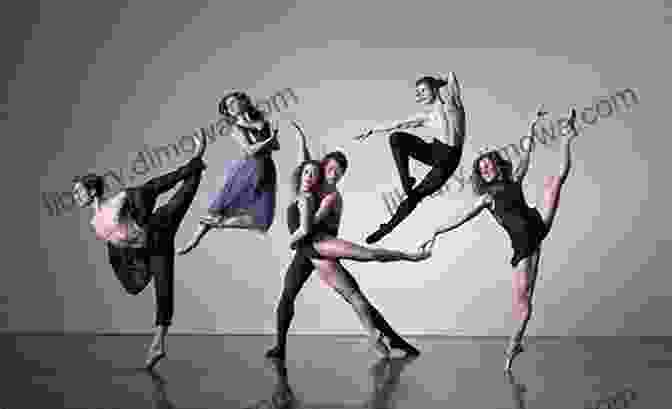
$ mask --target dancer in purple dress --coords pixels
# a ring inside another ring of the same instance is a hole
[[[277,183],[276,167],[271,154],[280,148],[277,138],[277,126],[273,126],[254,105],[248,95],[242,92],[236,91],[228,94],[221,99],[219,106],[219,112],[228,119],[232,129],[231,134],[240,145],[244,154],[243,158],[227,162],[224,167],[225,180],[221,189],[214,195],[208,210],[208,215],[202,218],[192,239],[186,246],[178,250],[178,254],[183,255],[196,248],[204,236],[213,228],[237,228],[266,233],[271,226],[275,215]]]

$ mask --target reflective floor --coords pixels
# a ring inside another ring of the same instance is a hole
[[[0,335],[3,380],[0,398],[0,409],[31,408],[84,408],[88,409],[131,408],[377,408],[422,409],[440,408],[479,409],[530,408],[669,408],[668,394],[672,394],[672,338],[533,338],[527,340],[527,349],[515,362],[512,377],[503,371],[505,339],[489,338],[410,337],[424,354],[412,361],[399,358],[376,360],[363,338],[328,336],[290,336],[286,366],[264,358],[263,353],[273,342],[272,336],[171,335],[168,341],[168,357],[151,373],[140,369],[150,336],[36,335]]]

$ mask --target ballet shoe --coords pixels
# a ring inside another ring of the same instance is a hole
[[[416,357],[420,355],[420,351],[415,347],[404,340],[400,338],[401,339],[396,339],[390,340],[390,347],[393,349],[397,349],[401,350],[409,357]]]
[[[286,355],[285,350],[279,347],[280,346],[276,346],[266,351],[265,356],[266,358],[273,359],[283,360],[284,362]]]
[[[388,228],[386,224],[381,224],[378,230],[368,236],[365,240],[367,244],[373,244],[379,241],[385,236],[391,232],[391,229]]]
[[[166,357],[166,353],[163,351],[155,351],[151,353],[150,354],[145,363],[145,369],[149,371],[153,371],[155,367],[161,359],[162,359]]]
[[[524,348],[523,347],[520,343],[516,343],[505,352],[505,354],[507,358],[505,368],[506,373],[511,371],[512,364],[515,359],[520,353],[524,352]]]

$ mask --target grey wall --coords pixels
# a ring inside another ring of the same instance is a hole
[[[454,70],[463,85],[463,99],[468,112],[468,142],[463,163],[469,166],[480,146],[513,143],[525,132],[530,114],[541,101],[557,117],[571,106],[588,107],[624,88],[635,89],[640,103],[601,118],[577,140],[574,170],[565,188],[557,221],[544,247],[532,335],[672,335],[666,314],[672,309],[667,184],[670,141],[667,135],[667,116],[670,26],[664,24],[666,12],[660,3],[581,2],[457,2],[255,1],[241,2],[59,2],[23,3],[10,15],[2,13],[11,32],[3,68],[7,86],[6,114],[0,125],[6,143],[3,171],[9,184],[3,202],[6,235],[4,272],[0,277],[2,329],[13,331],[146,331],[153,321],[152,289],[137,297],[126,296],[114,279],[103,244],[96,242],[88,226],[89,212],[75,210],[52,216],[44,205],[44,192],[68,192],[73,175],[122,168],[124,183],[136,184],[184,162],[188,152],[131,179],[131,168],[139,150],[172,144],[216,118],[216,102],[227,89],[240,88],[261,99],[289,86],[299,98],[273,117],[282,120],[281,151],[275,156],[281,177],[277,220],[265,240],[246,232],[214,232],[193,255],[177,259],[175,331],[267,332],[274,329],[274,307],[290,255],[284,209],[290,198],[286,182],[296,159],[296,141],[286,119],[300,118],[316,144],[346,149],[352,164],[342,184],[346,202],[342,237],[359,242],[388,217],[380,194],[399,185],[384,136],[359,145],[350,140],[359,130],[380,121],[404,118],[415,111],[412,82],[421,75]],[[460,231],[441,237],[434,258],[421,264],[348,264],[365,290],[396,327],[405,332],[504,336],[512,325],[510,247],[505,234],[486,213]],[[362,332],[351,311],[314,276],[297,302],[296,332]],[[380,243],[385,247],[411,249],[427,237],[438,223],[446,223],[466,209],[473,198],[467,188],[427,200],[398,230]],[[188,238],[222,179],[221,164],[239,155],[230,138],[218,137],[206,156],[210,165],[198,196],[177,238],[180,244]],[[560,156],[556,145],[538,149],[525,188],[531,203],[543,204],[543,177],[557,172]]]

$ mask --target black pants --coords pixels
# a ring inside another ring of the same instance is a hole
[[[402,202],[391,219],[386,225],[389,232],[406,219],[422,200],[436,192],[446,183],[456,170],[460,162],[462,154],[462,148],[445,144],[436,139],[432,143],[428,143],[415,135],[405,132],[392,132],[389,141],[393,157],[395,161],[402,185],[407,196]],[[409,170],[409,158],[413,158],[431,167],[424,179],[414,188],[410,186],[411,178]]]
[[[110,248],[110,259],[115,267],[114,257],[124,257],[127,261],[122,268],[115,268],[115,274],[126,290],[133,295],[143,290],[152,278],[154,279],[156,310],[155,325],[171,326],[174,309],[174,265],[175,253],[174,240],[181,223],[196,195],[205,166],[200,158],[194,158],[186,165],[176,170],[152,179],[139,187],[128,189],[128,194],[136,208],[137,213],[145,214],[147,217],[135,216],[146,219],[145,227],[148,233],[148,240],[146,248],[138,249],[127,249]],[[158,196],[175,187],[180,182],[184,182],[168,202],[153,211]]]
[[[286,345],[287,334],[294,316],[294,305],[296,298],[310,276],[315,267],[309,257],[300,250],[296,251],[293,259],[285,274],[282,294],[276,310],[277,320],[277,346],[284,352]],[[376,308],[369,303],[369,307],[372,319],[375,327],[391,340],[396,341],[403,341],[402,337],[394,331],[390,325]],[[361,292],[359,285],[349,272],[346,276],[349,288],[343,290],[350,293],[357,292]]]

